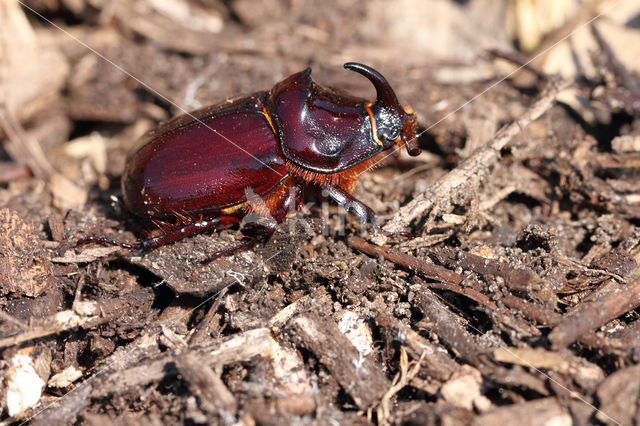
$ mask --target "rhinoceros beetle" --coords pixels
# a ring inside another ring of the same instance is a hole
[[[305,186],[314,185],[324,190],[335,201],[378,229],[371,209],[351,195],[360,173],[371,167],[384,152],[396,145],[405,145],[410,155],[418,155],[421,151],[408,145],[415,134],[416,116],[410,107],[401,105],[386,79],[377,71],[366,65],[350,62],[343,66],[368,78],[375,87],[377,95],[374,103],[317,84],[312,80],[310,68],[292,75],[278,83],[271,89],[206,107],[173,119],[148,132],[128,160],[121,180],[124,204],[133,214],[159,221],[174,221],[175,225],[159,236],[131,244],[94,236],[81,239],[78,244],[94,242],[119,246],[133,250],[146,251],[203,231],[226,228],[238,224],[243,216],[250,212],[272,219],[263,222],[240,246],[216,253],[214,257],[251,247],[259,240],[266,240],[284,219],[288,211],[299,206]],[[252,203],[248,194],[258,195],[263,202]]]

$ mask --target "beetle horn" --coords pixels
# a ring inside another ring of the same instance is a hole
[[[354,71],[364,76],[370,80],[376,89],[377,95],[376,104],[390,108],[403,110],[393,90],[386,79],[376,70],[363,64],[352,62],[344,63],[344,68],[350,70]]]

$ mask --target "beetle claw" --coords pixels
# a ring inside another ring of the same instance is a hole
[[[146,251],[142,248],[138,248],[138,249],[134,251],[131,255],[131,257],[141,257],[145,252]]]

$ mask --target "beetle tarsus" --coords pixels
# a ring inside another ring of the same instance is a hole
[[[128,243],[120,242],[116,240],[105,237],[93,236],[89,236],[81,239],[76,242],[76,246],[80,246],[88,244],[93,243],[104,245],[118,246],[130,250],[138,250],[142,249],[142,243]]]
[[[324,186],[323,189],[327,194],[330,197],[338,204],[348,211],[351,211],[358,216],[363,224],[371,223],[374,229],[379,229],[375,221],[375,215],[372,209],[354,197],[345,190],[336,186]]]

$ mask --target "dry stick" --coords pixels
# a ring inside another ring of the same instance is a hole
[[[460,322],[460,318],[451,312],[432,291],[425,286],[418,291],[414,293],[417,306],[424,315],[426,320],[430,322],[434,332],[456,355],[473,365],[478,367],[483,365],[480,355],[486,351],[486,347],[482,346],[476,339],[474,335],[470,334]]]
[[[189,383],[190,388],[193,394],[196,395],[200,402],[200,406],[208,415],[219,415],[225,424],[234,424],[237,405],[235,398],[218,375],[214,372],[212,368],[202,362],[195,354],[187,352],[176,357],[176,368],[184,380]]]
[[[144,334],[124,347],[119,348],[102,362],[98,371],[80,383],[76,383],[75,388],[60,398],[51,403],[44,405],[28,419],[24,419],[25,423],[30,420],[32,425],[49,426],[53,424],[73,424],[78,414],[91,403],[90,394],[96,389],[101,389],[102,377],[115,371],[127,369],[132,365],[139,364],[140,360],[158,354],[160,350],[157,343],[157,338]]]
[[[551,310],[540,304],[532,302],[526,300],[509,294],[503,297],[501,300],[506,306],[517,310],[523,314],[523,316],[542,325],[553,326],[561,321],[562,315],[552,310]]]
[[[441,266],[427,263],[413,256],[395,251],[387,248],[374,245],[367,242],[360,237],[350,236],[347,241],[350,246],[370,256],[377,256],[381,255],[388,260],[396,264],[412,271],[417,272],[430,279],[436,280],[441,282],[441,284],[436,284],[430,283],[429,286],[433,288],[444,289],[460,294],[473,300],[478,303],[491,309],[498,309],[497,304],[482,293],[470,287],[461,286],[464,277]]]
[[[559,323],[549,335],[549,339],[554,349],[560,349],[565,347],[572,343],[588,332],[593,331],[610,321],[626,313],[640,305],[640,281],[637,281],[624,287],[620,286],[617,290],[607,294],[593,301],[585,302],[579,306]]]
[[[271,340],[271,332],[265,328],[260,328],[238,333],[231,338],[221,343],[217,342],[211,345],[196,349],[189,349],[189,353],[193,353],[201,364],[222,367],[228,364],[247,361],[258,355],[270,356]],[[133,364],[117,371],[112,371],[106,376],[101,378],[99,384],[95,386],[91,396],[95,398],[103,398],[113,394],[121,393],[136,389],[146,384],[159,381],[168,376],[173,376],[178,373],[175,367],[176,356],[172,353],[155,359]]]
[[[559,402],[557,398],[544,398],[524,402],[520,402],[506,406],[498,407],[486,413],[480,415],[474,418],[473,424],[476,426],[491,426],[503,424],[537,424],[541,425],[548,424],[572,424],[572,419],[566,408]]]
[[[501,300],[504,305],[517,310],[525,317],[542,325],[553,327],[559,324],[563,319],[562,315],[540,304],[528,301],[524,299],[511,295],[506,295]],[[603,349],[621,356],[627,356],[634,347],[639,345],[633,339],[615,338],[599,336],[594,332],[587,332],[579,338],[579,342],[584,345],[593,349]]]
[[[48,181],[53,175],[57,173],[48,160],[45,154],[37,141],[27,135],[22,128],[14,118],[4,104],[0,104],[0,125],[3,129],[8,137],[5,143],[5,148],[14,160],[21,164],[27,165],[35,176],[43,180]]]
[[[195,332],[193,333],[188,342],[190,346],[197,346],[205,340],[209,333],[211,328],[211,324],[220,305],[222,300],[228,292],[229,286],[225,286],[220,292],[217,296],[216,299],[208,311],[203,319],[197,327]]]
[[[15,119],[5,105],[0,103],[0,126],[7,136],[4,146],[8,153],[17,163],[27,165],[35,177],[43,180],[48,183],[49,189],[54,194],[54,205],[57,201],[63,203],[58,207],[73,207],[86,201],[86,192],[61,174],[52,166],[37,140],[32,136],[27,134],[21,126]]]
[[[494,57],[504,59],[511,62],[516,65],[533,73],[539,78],[543,80],[550,80],[550,75],[546,73],[542,70],[531,63],[531,60],[524,55],[516,51],[509,51],[498,49],[489,49],[488,53]]]
[[[348,243],[353,247],[369,255],[374,256],[380,255],[400,266],[415,272],[417,272],[428,278],[440,281],[439,283],[427,283],[430,288],[450,291],[464,296],[474,301],[483,306],[492,312],[498,314],[499,308],[498,304],[486,295],[470,286],[465,286],[461,284],[464,279],[462,275],[454,273],[443,267],[425,262],[413,256],[370,244],[358,237],[348,237]],[[502,310],[500,314],[502,317],[496,320],[501,323],[506,324],[517,329],[524,330],[533,335],[540,333],[523,320]],[[510,275],[516,276],[519,274],[515,273]]]
[[[8,183],[18,179],[23,178],[30,176],[29,169],[23,164],[15,162],[0,161],[0,184]]]
[[[3,310],[0,309],[0,320],[3,320],[11,323],[18,326],[19,327],[23,330],[27,330],[29,328],[28,324],[25,323],[14,317]]]
[[[473,300],[480,304],[492,309],[497,309],[497,304],[485,295],[471,288],[460,285],[464,277],[440,266],[426,263],[413,256],[371,244],[358,237],[349,237],[348,242],[351,246],[371,256],[377,256],[381,255],[388,260],[402,267],[422,274],[429,279],[442,280],[442,284],[428,283],[428,287],[450,291],[460,294]],[[507,294],[499,300],[507,307],[518,310],[524,317],[541,325],[552,327],[562,322],[562,315],[538,303],[532,302],[513,295]],[[625,344],[619,339],[604,339],[587,329],[578,336],[581,343],[594,348],[607,347],[620,353],[626,354],[633,348],[633,344]],[[597,329],[602,323],[592,328]],[[522,286],[513,285],[517,288]]]
[[[140,386],[161,380],[166,377],[177,374],[176,365],[176,356],[172,354],[165,355],[159,353],[156,339],[145,334],[124,348],[120,348],[104,361],[100,370],[68,394],[35,415],[41,417],[33,423],[43,425],[72,423],[80,411],[90,404],[92,398],[104,398],[113,394],[119,394],[132,390],[137,390]],[[269,356],[271,334],[267,328],[260,328],[239,333],[228,340],[187,352],[194,356],[201,365],[211,365],[220,366],[247,361],[258,355]],[[225,401],[216,401],[216,404],[222,404],[232,412],[233,406],[231,399],[223,397]],[[154,355],[160,357],[149,360]],[[218,388],[216,392],[224,392]],[[47,416],[42,415],[46,410]]]
[[[524,291],[538,290],[542,284],[540,279],[530,268],[515,268],[507,263],[483,257],[452,248],[444,247],[435,254],[439,261],[446,264],[458,266],[466,270],[470,270],[481,275],[490,275],[502,278],[506,286],[510,289]]]
[[[460,285],[464,277],[440,266],[427,263],[413,256],[371,244],[358,237],[348,237],[348,243],[353,247],[371,256],[382,256],[386,259],[402,267],[421,274],[430,279],[440,280],[442,284],[428,283],[429,287],[451,291],[467,297],[491,309],[497,309],[497,305],[485,295],[471,288]],[[508,294],[501,298],[501,302],[506,306],[517,310],[526,318],[542,325],[553,327],[562,322],[562,315],[538,303],[533,302]],[[604,339],[599,337],[588,328],[573,340],[580,338],[580,342],[590,347],[608,347],[620,353],[626,354],[633,348],[632,344],[625,345],[618,339]],[[496,271],[506,272],[509,277],[514,277],[511,273],[498,268]],[[602,323],[591,328],[598,329]],[[513,285],[515,289],[523,286]],[[619,316],[614,314],[613,318]],[[575,322],[580,323],[581,319]]]
[[[457,167],[448,173],[437,183],[426,192],[417,196],[409,203],[401,208],[391,220],[385,225],[384,230],[392,232],[398,232],[408,225],[415,219],[423,217],[424,213],[429,211],[432,218],[444,211],[451,205],[451,199],[463,194],[473,193],[488,176],[490,167],[499,160],[501,150],[508,146],[512,141],[524,128],[544,114],[553,106],[558,93],[567,88],[572,82],[565,80],[550,83],[546,89],[544,95],[521,117],[512,123],[500,129],[492,140],[477,150]]]
[[[453,373],[459,369],[459,365],[444,351],[438,346],[428,341],[408,326],[404,324],[390,314],[387,307],[381,299],[377,299],[375,302],[368,304],[375,313],[375,320],[378,325],[383,328],[401,344],[405,347],[413,359],[422,359],[421,365],[425,368],[427,374],[432,377],[438,380],[444,381],[449,379]]]
[[[348,240],[348,244],[366,254],[373,256],[381,255],[386,259],[402,267],[419,273],[428,278],[441,281],[442,285],[429,283],[430,287],[449,290],[467,297],[482,305],[496,310],[497,305],[485,295],[471,288],[460,285],[464,278],[462,275],[450,271],[444,267],[427,263],[411,255],[397,252],[387,248],[373,245],[358,237],[350,236]],[[506,295],[500,300],[507,306],[519,310],[524,316],[541,324],[553,326],[560,321],[561,315],[539,304],[522,299],[512,295]],[[522,286],[514,285],[517,289]]]

